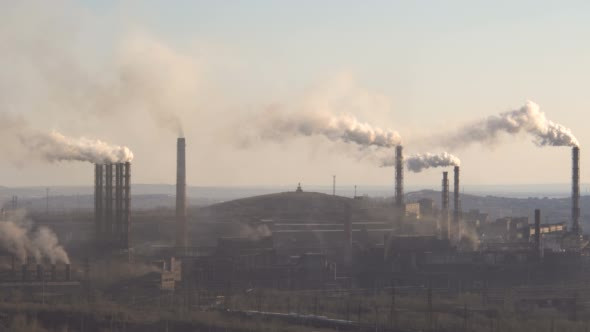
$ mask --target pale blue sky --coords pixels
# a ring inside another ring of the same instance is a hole
[[[68,1],[47,13],[73,23],[81,58],[93,63],[109,56],[111,48],[131,32],[139,31],[198,64],[198,111],[230,120],[247,110],[251,111],[272,103],[288,104],[320,89],[332,91],[330,85],[342,79],[372,101],[378,98],[378,108],[352,107],[346,110],[367,122],[397,130],[409,140],[503,111],[520,107],[528,98],[538,103],[551,119],[572,129],[582,145],[582,172],[590,160],[583,151],[590,137],[586,127],[590,103],[587,94],[590,72],[590,22],[590,3],[585,1],[148,1]],[[188,181],[194,185],[240,185],[306,183],[323,184],[335,173],[346,183],[382,184],[392,179],[391,170],[375,168],[371,163],[356,161],[303,139],[286,146],[265,145],[259,148],[240,150],[211,138],[216,135],[201,128],[207,116],[184,115],[193,171]],[[570,151],[566,148],[537,148],[526,138],[518,137],[492,149],[477,146],[453,152],[463,160],[464,180],[475,184],[508,183],[552,183],[569,181]],[[174,134],[149,135],[138,129],[128,136],[104,128],[105,124],[74,126],[69,118],[53,117],[50,124],[73,135],[87,131],[111,141],[130,145],[136,152],[136,182],[173,182]],[[26,184],[89,183],[89,169],[84,165],[39,165],[21,169],[4,163],[0,184]],[[407,181],[417,184],[439,183],[440,169],[409,176]],[[38,174],[47,168],[58,175],[50,180]],[[163,152],[157,160],[149,152],[157,147]],[[27,174],[26,181],[7,174]],[[219,129],[223,121],[217,118],[215,127]]]

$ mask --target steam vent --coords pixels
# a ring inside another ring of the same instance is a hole
[[[95,164],[95,222],[96,240],[99,247],[114,249],[130,249],[130,180],[131,164],[128,162],[125,163],[107,164]]]

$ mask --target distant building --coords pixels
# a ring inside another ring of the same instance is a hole
[[[467,224],[472,225],[476,227],[479,227],[487,223],[488,223],[488,215],[487,213],[483,213],[478,209],[473,209],[463,214],[463,221]]]
[[[423,198],[418,201],[420,213],[420,215],[425,216],[433,216],[434,204],[433,200],[428,198]]]
[[[167,290],[172,291],[176,288],[176,284],[182,280],[182,267],[181,262],[173,257],[162,260],[157,261],[153,263],[160,271],[157,281],[161,290]]]
[[[405,206],[405,215],[411,218],[420,219],[421,215],[420,203],[406,203]]]

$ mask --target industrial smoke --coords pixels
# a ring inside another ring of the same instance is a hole
[[[25,262],[27,257],[34,257],[38,263],[43,259],[48,259],[52,264],[59,262],[69,264],[69,259],[68,255],[64,249],[60,244],[55,233],[46,227],[39,227],[34,231],[22,224],[11,221],[0,222],[0,247],[5,250],[15,255],[21,262]]]
[[[339,141],[347,143],[353,143],[362,148],[368,147],[387,148],[391,148],[401,143],[400,135],[397,132],[390,129],[383,129],[360,121],[351,115],[337,115],[317,113],[281,114],[275,110],[266,112],[261,118],[260,133],[261,138],[265,139],[282,141],[297,136],[322,136],[327,138],[332,141]]]
[[[129,148],[124,146],[113,145],[100,140],[83,137],[75,138],[66,136],[56,131],[46,132],[32,128],[25,119],[11,113],[0,112],[0,138],[7,142],[2,147],[8,155],[12,151],[27,151],[28,153],[25,158],[35,157],[45,161],[53,162],[66,161],[82,161],[94,163],[110,163],[127,162],[133,160],[133,154]]]
[[[544,113],[540,111],[539,105],[531,101],[527,101],[525,105],[518,109],[491,116],[485,119],[468,125],[463,127],[457,132],[446,137],[436,138],[446,146],[454,148],[466,146],[472,143],[484,143],[491,144],[496,142],[502,133],[513,135],[527,133],[533,137],[533,142],[539,146],[578,146],[579,144],[570,129],[554,122],[548,119]]]
[[[418,173],[425,169],[438,167],[459,166],[460,164],[460,159],[452,154],[445,152],[440,153],[420,153],[412,155],[406,159],[406,163],[408,170]],[[395,165],[395,159],[390,157],[381,160],[381,167],[389,167]]]
[[[94,163],[115,163],[130,162],[133,158],[133,154],[130,149],[124,146],[112,145],[100,140],[89,139],[84,137],[78,138],[67,137],[58,132],[54,131],[50,133],[35,133],[27,136],[21,135],[20,140],[30,151],[44,159],[51,162],[62,161],[84,161]]]

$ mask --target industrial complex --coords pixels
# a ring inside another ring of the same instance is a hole
[[[322,327],[348,330],[377,328],[386,332],[405,325],[392,320],[391,315],[400,315],[394,307],[387,317],[368,324],[359,316],[355,321],[348,307],[345,319],[341,310],[333,313],[333,317],[319,314],[318,308],[263,308],[259,297],[268,292],[305,295],[316,294],[326,297],[356,298],[368,290],[381,294],[398,294],[411,298],[425,292],[432,302],[432,292],[441,299],[459,298],[465,294],[479,294],[487,311],[500,306],[524,311],[539,307],[564,311],[581,310],[590,270],[590,250],[588,238],[582,231],[580,203],[580,148],[572,147],[572,184],[570,221],[542,222],[543,205],[532,210],[533,219],[523,215],[504,216],[491,220],[490,214],[477,209],[463,210],[460,189],[460,166],[442,170],[441,191],[404,193],[404,150],[400,144],[395,149],[393,197],[380,199],[364,196],[345,197],[336,195],[334,178],[332,194],[309,192],[300,183],[292,191],[244,198],[190,209],[187,205],[186,138],[177,138],[175,209],[161,211],[132,209],[131,162],[95,164],[92,215],[79,211],[65,233],[49,214],[30,213],[37,225],[52,225],[59,237],[72,232],[80,235],[66,246],[69,256],[61,259],[56,244],[45,255],[28,249],[23,256],[14,250],[3,250],[0,274],[0,290],[18,290],[31,299],[45,302],[78,296],[90,299],[94,288],[109,295],[115,302],[126,303],[140,294],[177,306],[191,310],[224,310],[233,315],[283,320]],[[19,210],[16,196],[2,208],[2,219],[11,221]],[[576,286],[565,293],[559,293],[564,282]],[[39,236],[31,235],[32,246]],[[452,204],[450,183],[452,175]]]

